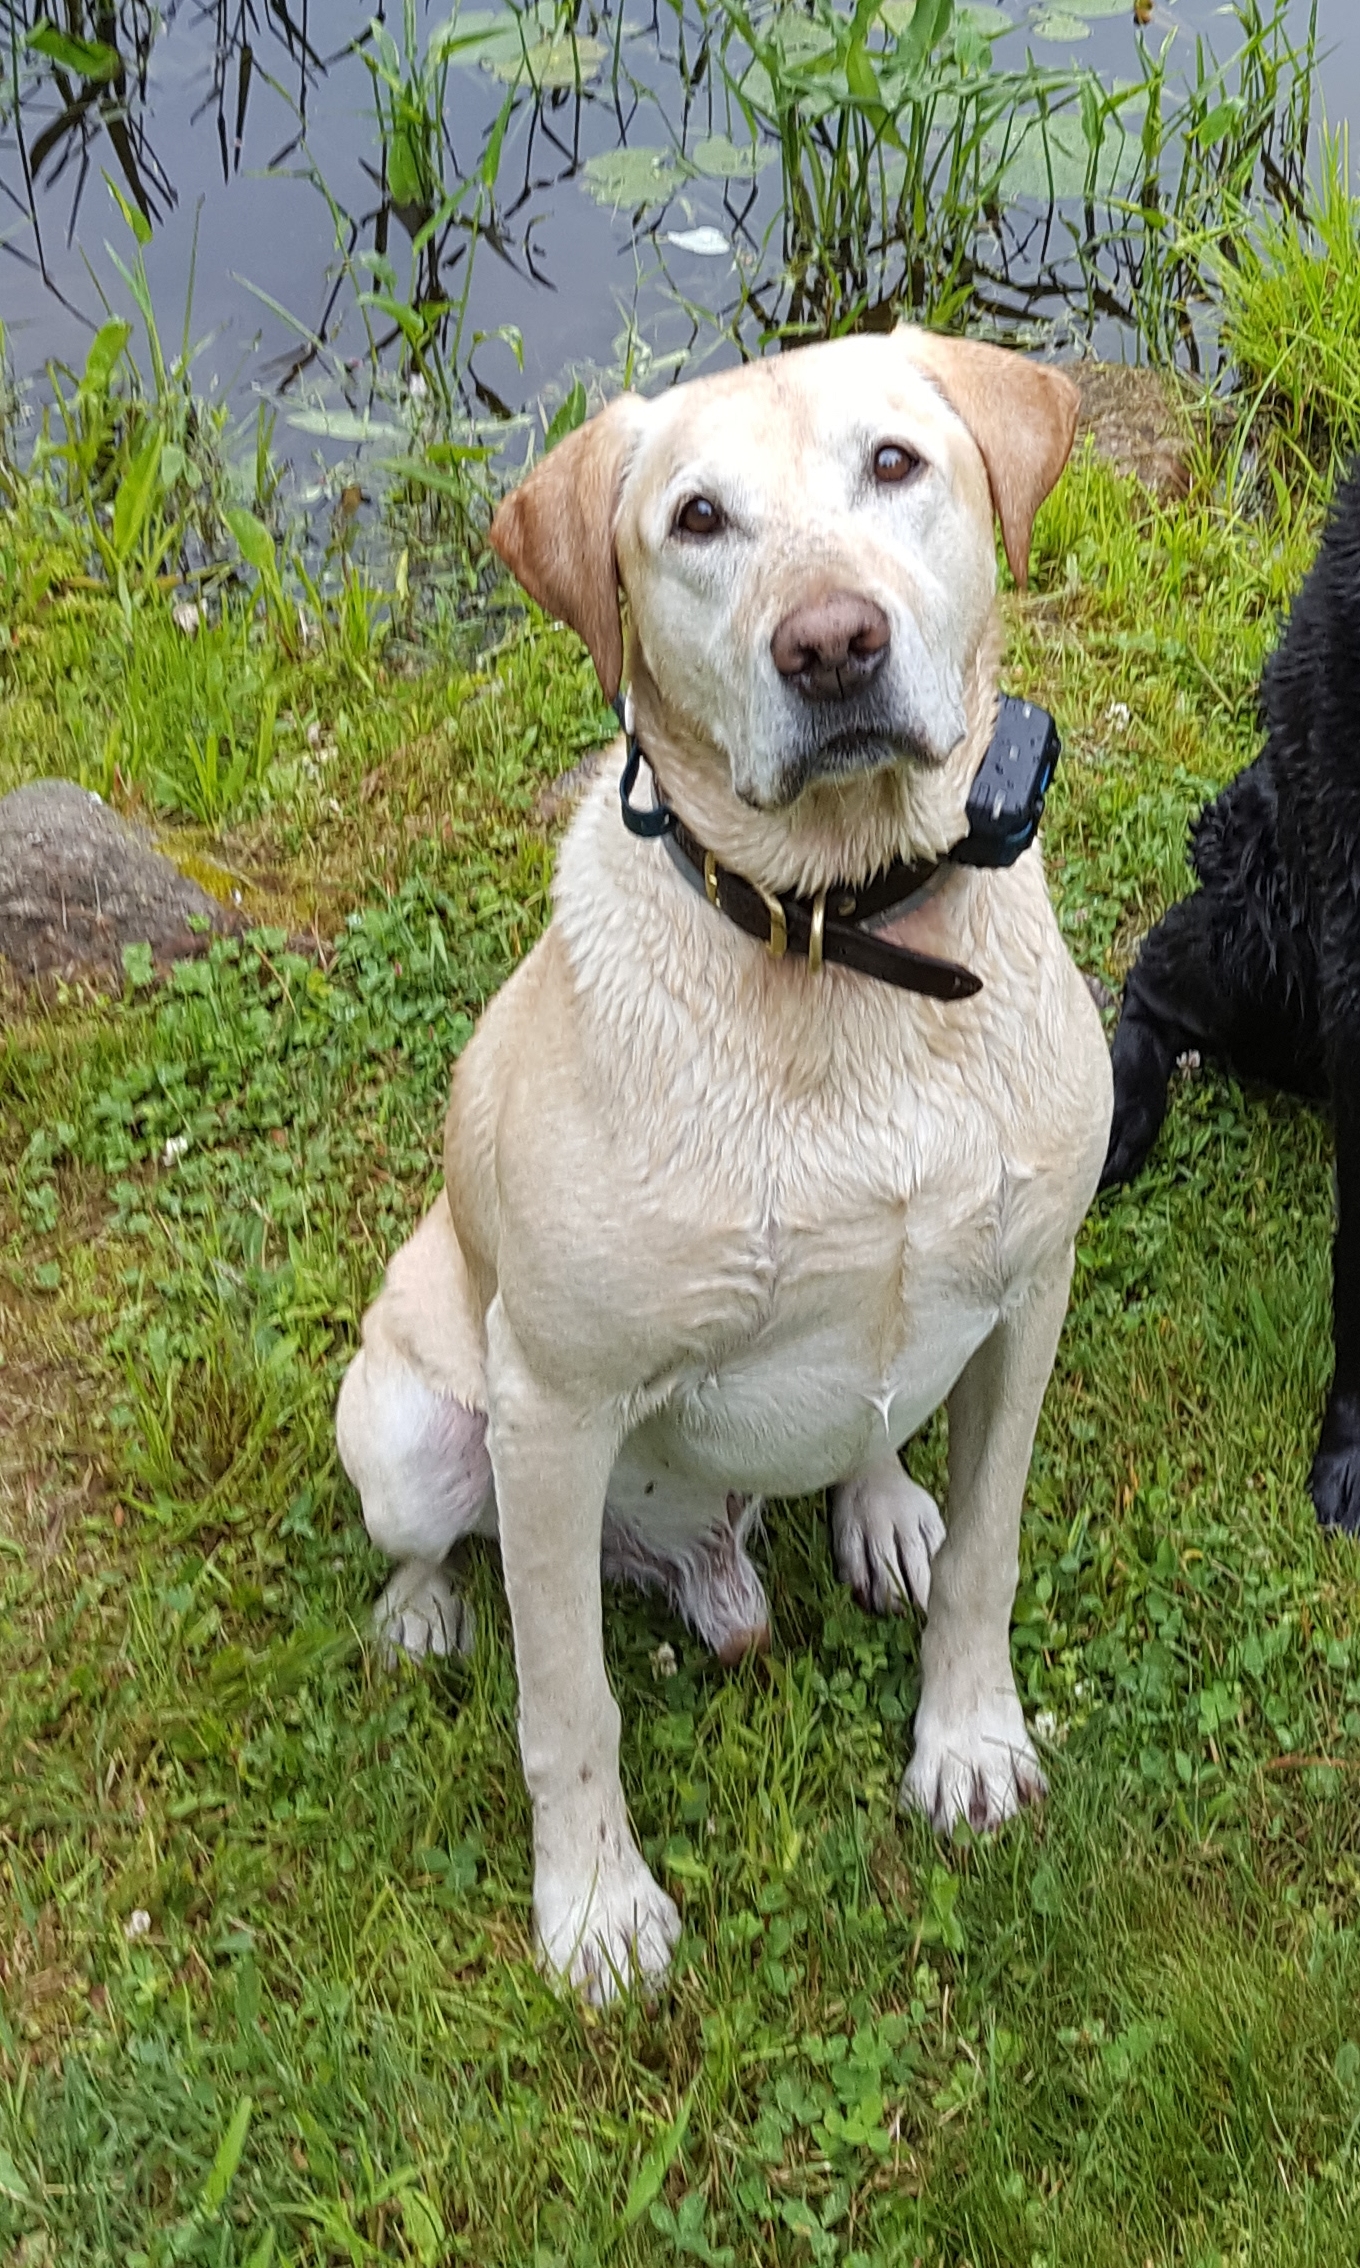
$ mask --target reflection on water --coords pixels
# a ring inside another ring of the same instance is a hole
[[[162,323],[176,329],[194,272],[193,334],[208,341],[196,375],[240,394],[287,386],[293,399],[346,391],[353,414],[373,364],[436,332],[480,407],[498,416],[563,387],[565,372],[626,366],[637,377],[672,357],[759,350],[772,335],[894,318],[902,306],[969,312],[1007,330],[1042,320],[1119,350],[1146,279],[1147,243],[1117,230],[1096,258],[1097,215],[1078,198],[1051,206],[1047,189],[1076,190],[1090,177],[1077,109],[1059,119],[1042,145],[1011,146],[1006,97],[979,103],[970,163],[982,169],[1007,144],[1006,186],[979,227],[954,222],[949,180],[933,195],[934,227],[902,214],[892,175],[920,161],[892,132],[868,135],[878,176],[866,202],[834,103],[814,125],[800,172],[767,122],[753,141],[751,45],[776,22],[780,65],[804,91],[862,63],[827,49],[829,7],[747,19],[738,6],[553,8],[421,9],[388,3],[386,23],[362,0],[180,0],[159,13],[144,0],[62,9],[60,31],[33,0],[0,0],[0,314],[17,368],[33,373],[51,356],[78,363],[108,300],[126,305],[111,257],[130,241],[106,179],[150,235],[145,262]],[[1108,88],[1142,76],[1132,0],[1011,0],[970,12],[1000,68],[1095,66]],[[1352,0],[1319,0],[1319,88],[1330,121],[1344,119],[1360,86],[1360,23]],[[1154,56],[1174,29],[1176,76],[1192,70],[1196,34],[1225,56],[1238,42],[1237,18],[1214,0],[1157,0],[1144,35]],[[1096,167],[1103,192],[1123,193],[1120,165],[1136,166],[1142,113],[1115,117]],[[933,151],[963,147],[959,93],[947,93],[931,125]],[[905,38],[914,0],[884,0],[883,20]]]

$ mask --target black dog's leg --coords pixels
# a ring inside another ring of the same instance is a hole
[[[1327,1066],[1321,1046],[1316,962],[1306,923],[1295,905],[1278,839],[1274,787],[1262,762],[1241,773],[1202,814],[1192,830],[1192,861],[1201,886],[1170,910],[1150,933],[1126,983],[1121,1019],[1113,1041],[1114,1115],[1102,1187],[1131,1179],[1141,1168],[1164,1119],[1170,1073],[1180,1054],[1196,1049],[1241,1075],[1320,1099],[1327,1091]]]
[[[1170,1075],[1180,1055],[1192,1049],[1223,1054],[1236,1016],[1220,973],[1232,960],[1225,956],[1222,937],[1223,908],[1201,888],[1171,908],[1149,934],[1126,981],[1120,1020],[1113,1040],[1114,1106],[1110,1143],[1101,1179],[1102,1189],[1134,1178],[1142,1167],[1163,1123]]]
[[[1333,1035],[1333,1101],[1335,1122],[1338,1217],[1333,1256],[1333,1303],[1335,1370],[1310,1479],[1310,1491],[1321,1523],[1360,1532],[1360,1023]]]

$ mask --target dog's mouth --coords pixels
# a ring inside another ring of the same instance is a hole
[[[846,704],[846,711],[813,724],[802,718],[783,754],[776,781],[762,793],[744,791],[741,799],[756,808],[783,809],[793,803],[811,784],[863,776],[907,763],[936,769],[946,758],[930,744],[914,721],[886,715],[866,704]]]

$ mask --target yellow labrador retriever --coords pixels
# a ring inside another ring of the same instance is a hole
[[[446,1191],[390,1267],[340,1394],[338,1440],[373,1539],[400,1563],[378,1612],[381,1632],[413,1653],[465,1643],[466,1625],[441,1564],[465,1532],[499,1536],[517,1654],[522,1759],[534,1807],[536,1927],[544,1963],[604,1999],[630,1971],[663,1972],[680,1922],[632,1839],[618,1775],[619,1716],[601,1657],[601,1569],[660,1589],[724,1660],[767,1642],[767,1601],[745,1547],[762,1497],[830,1488],[837,1565],[867,1604],[928,1603],[914,1751],[901,1792],[937,1823],[993,1827],[1044,1789],[1009,1666],[1009,1628],[1027,1462],[1068,1296],[1075,1232],[1098,1182],[1112,1106],[1108,1056],[1095,1010],[1057,932],[1036,847],[1003,872],[945,864],[898,909],[887,946],[966,979],[944,998],[834,962],[830,940],[883,871],[924,873],[965,834],[965,796],[993,730],[1000,652],[992,510],[1022,578],[1034,515],[1070,452],[1076,395],[1062,374],[1002,352],[907,330],[807,349],[645,399],[627,395],[555,448],[498,511],[491,540],[529,592],[581,632],[610,697],[628,668],[630,729],[649,762],[632,807],[676,814],[674,835],[641,840],[623,822],[614,776],[596,783],[560,848],[552,926],[489,1008],[456,1070],[445,1136]],[[902,1444],[949,1398],[949,1526],[898,1461]]]

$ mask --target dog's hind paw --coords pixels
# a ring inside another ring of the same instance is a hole
[[[831,1508],[833,1546],[838,1573],[863,1609],[881,1614],[904,1610],[910,1595],[924,1612],[929,1602],[931,1562],[945,1536],[945,1526],[934,1500],[916,1483],[893,1457],[865,1474],[834,1489]]]
[[[977,1832],[991,1831],[1047,1793],[1047,1783],[1024,1723],[1018,1701],[1013,1695],[993,1711],[982,1710],[936,1729],[918,1719],[915,1749],[900,1789],[901,1808],[923,1811],[940,1834],[947,1834],[962,1820]]]
[[[413,1560],[399,1567],[374,1607],[373,1630],[385,1666],[391,1669],[402,1655],[419,1662],[428,1654],[442,1656],[471,1654],[476,1639],[473,1612],[455,1592],[441,1568]]]
[[[636,1851],[631,1849],[606,1870],[603,1864],[583,1887],[535,1882],[535,1910],[541,1965],[547,1974],[577,1989],[590,2004],[601,2007],[634,1984],[658,1980],[665,1974],[682,1926],[676,1905],[655,1881]]]

